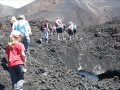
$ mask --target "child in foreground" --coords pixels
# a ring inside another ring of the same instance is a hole
[[[24,90],[22,89],[24,82],[24,72],[26,72],[25,65],[25,56],[26,58],[25,53],[25,48],[23,44],[21,42],[22,38],[22,34],[18,31],[13,31],[10,36],[10,41],[7,46],[6,49],[6,58],[8,65],[10,75],[12,84],[12,90]]]

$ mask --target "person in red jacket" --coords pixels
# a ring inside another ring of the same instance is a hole
[[[18,31],[13,31],[10,36],[10,40],[6,48],[6,53],[5,51],[6,55],[6,58],[8,65],[10,75],[12,84],[12,90],[24,90],[22,89],[24,82],[24,73],[25,67],[24,69],[25,63],[25,48],[23,44],[21,42],[22,38],[22,34]]]

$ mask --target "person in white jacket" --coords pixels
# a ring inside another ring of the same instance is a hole
[[[56,29],[58,37],[58,40],[60,40],[60,34],[61,34],[63,39],[66,39],[64,37],[63,30],[63,26],[62,22],[58,16],[55,22]]]

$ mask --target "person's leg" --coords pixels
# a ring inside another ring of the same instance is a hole
[[[60,40],[60,37],[59,28],[56,28],[57,34],[57,39]]]
[[[69,37],[71,41],[71,34]]]
[[[25,53],[28,54],[28,50],[30,42],[30,39],[23,38],[22,43],[24,44],[26,52],[25,50]]]
[[[69,40],[71,40],[71,30],[69,28],[68,32],[69,36]]]
[[[60,32],[63,40],[66,39],[64,37],[64,33],[63,28],[60,28]]]
[[[42,31],[42,35],[40,39],[41,44],[42,43],[44,36],[44,31]]]
[[[43,32],[43,41],[46,41],[46,38],[47,34],[45,29]]]
[[[24,73],[22,69],[23,69],[24,65],[17,65],[16,68],[17,75],[18,77],[18,81],[16,87],[17,90],[22,89],[23,88],[24,80]]]
[[[48,35],[49,37],[48,30],[45,30],[45,40],[47,43],[48,39]]]
[[[11,79],[12,85],[12,90],[15,90],[16,88],[17,82],[18,80],[17,75],[13,67],[9,67],[9,71]]]
[[[64,35],[65,38],[66,33],[65,29],[63,33]]]
[[[64,33],[63,31],[62,36],[63,40],[67,39],[64,37]]]
[[[71,35],[70,33],[71,37],[71,41],[73,39],[73,35],[74,33],[71,29]]]
[[[29,57],[29,50],[28,50],[30,42],[30,39],[23,38],[22,43],[24,44],[26,52],[25,50],[26,57],[25,60],[25,65],[24,66],[26,67],[27,58]],[[25,72],[26,72],[26,70],[28,69],[24,68]]]
[[[57,33],[58,40],[60,40],[60,33]]]
[[[76,30],[74,30],[74,37],[76,37]]]

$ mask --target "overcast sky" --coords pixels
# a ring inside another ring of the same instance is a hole
[[[0,4],[3,4],[11,6],[15,8],[19,8],[26,5],[27,4],[35,0],[0,0]]]

